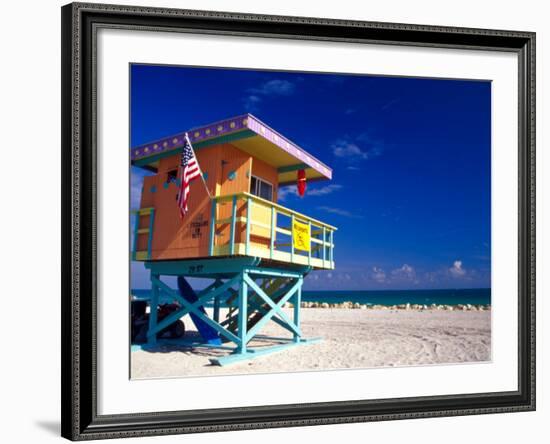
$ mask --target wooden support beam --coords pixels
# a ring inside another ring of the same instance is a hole
[[[298,335],[301,336],[301,332],[282,310],[282,305],[290,299],[301,285],[301,281],[299,279],[286,294],[275,304],[269,296],[246,274],[244,274],[244,281],[249,286],[271,307],[271,310],[250,330],[246,336],[246,341],[249,341],[272,317],[276,312],[283,321],[287,323],[290,328]]]
[[[188,313],[193,313],[202,320],[228,339],[240,346],[240,338],[228,331],[219,324],[203,313],[199,308],[204,305],[206,301],[223,292],[226,291],[229,286],[234,285],[239,278],[239,275],[234,278],[229,280],[224,284],[209,292],[204,296],[200,298],[194,303],[190,303],[180,296],[178,292],[172,289],[159,279],[152,276],[154,283],[168,292],[173,294],[177,299],[179,303],[183,306],[180,317]],[[157,328],[163,325],[162,323],[155,327]]]

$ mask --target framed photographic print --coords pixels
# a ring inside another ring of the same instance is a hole
[[[527,32],[490,30],[75,3],[62,7],[62,235],[62,436],[76,440],[534,410],[535,406],[535,103],[535,34]]]

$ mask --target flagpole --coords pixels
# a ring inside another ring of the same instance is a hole
[[[188,143],[192,150],[196,160],[196,162],[200,172],[200,176],[204,185],[208,195],[211,200],[213,199],[213,196],[212,196],[204,178],[204,176],[202,172],[202,168],[201,168],[197,158],[192,144],[191,143],[187,132],[186,131],[185,136],[186,142]]]

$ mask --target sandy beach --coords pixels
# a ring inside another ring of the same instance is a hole
[[[171,377],[286,372],[335,369],[421,365],[489,361],[491,357],[491,311],[376,309],[307,308],[301,310],[302,330],[306,338],[321,337],[322,341],[223,367],[211,365],[208,358],[225,355],[229,352],[200,348],[169,347],[164,346],[152,351],[139,350],[131,352],[131,375],[132,379]],[[283,329],[270,321],[260,333],[272,336],[289,336]],[[273,345],[271,340],[252,340],[250,346]],[[188,318],[183,318],[189,335],[194,335],[192,324]],[[290,315],[292,310],[286,309]]]

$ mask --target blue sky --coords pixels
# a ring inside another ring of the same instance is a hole
[[[491,197],[490,82],[244,70],[131,65],[131,145],[135,146],[197,126],[249,112],[317,157],[333,169],[333,180],[308,184],[305,198],[297,197],[294,186],[283,189],[279,203],[338,227],[335,237],[336,270],[314,272],[306,278],[305,289],[350,290],[490,287]],[[132,206],[137,206],[144,172],[132,166],[131,182]],[[149,288],[143,265],[134,263],[132,267],[132,288]]]

